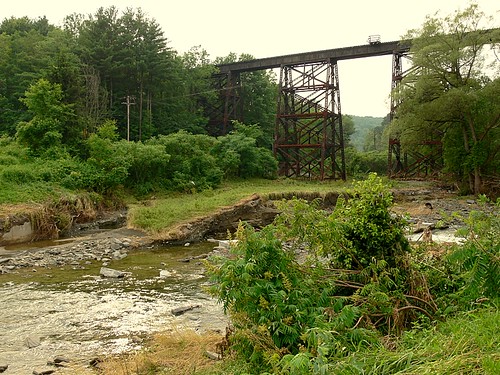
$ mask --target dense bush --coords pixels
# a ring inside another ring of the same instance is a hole
[[[122,187],[129,189],[135,194],[142,195],[155,191],[174,191],[191,192],[214,188],[220,185],[224,177],[262,177],[271,178],[276,176],[276,163],[270,151],[256,146],[256,139],[262,132],[255,126],[238,125],[237,130],[218,139],[207,135],[196,135],[183,131],[150,139],[144,142],[130,142],[119,140],[115,121],[107,120],[86,139],[81,149],[83,157],[72,157],[60,143],[56,142],[55,147],[48,144],[26,147],[20,145],[11,139],[2,138],[2,150],[0,157],[0,176],[3,180],[11,183],[24,184],[38,180],[61,185],[69,189],[86,190],[104,194],[108,194]]]
[[[223,175],[215,157],[212,155],[211,150],[217,142],[215,138],[205,135],[194,135],[184,131],[179,132],[164,136],[160,136],[147,141],[146,145],[162,146],[167,154],[171,156],[169,162],[165,167],[164,174],[165,178],[163,186],[169,190],[187,191],[198,190],[202,190],[215,187],[221,183]]]
[[[257,140],[263,136],[263,132],[258,126],[254,125],[248,126],[238,122],[234,122],[234,129],[230,134],[218,138],[219,143],[214,148],[213,153],[217,157],[219,166],[221,167],[226,177],[234,177],[249,178],[254,177],[277,178],[277,162],[270,150],[262,147],[257,147]]]
[[[358,152],[355,148],[349,147],[345,149],[346,165],[346,170],[349,176],[363,176],[370,172],[382,175],[387,174],[387,151],[378,151]]]
[[[363,346],[373,344],[377,335],[398,333],[421,316],[432,317],[433,308],[426,298],[427,286],[423,277],[415,277],[416,270],[408,263],[410,247],[403,234],[404,223],[392,217],[388,211],[392,201],[391,194],[376,175],[371,175],[368,180],[359,182],[348,193],[349,199],[340,199],[334,212],[329,214],[303,201],[284,202],[280,207],[283,212],[272,225],[259,232],[243,227],[237,234],[238,243],[233,249],[231,258],[216,258],[210,266],[210,273],[215,284],[211,289],[231,315],[236,329],[233,339],[235,350],[245,358],[255,362],[256,368],[279,373],[309,374],[330,372],[334,359],[343,358]]]

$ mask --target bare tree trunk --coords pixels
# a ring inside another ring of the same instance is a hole
[[[96,131],[97,127],[105,116],[107,109],[107,104],[106,91],[101,86],[101,81],[98,72],[96,72],[94,68],[87,66],[83,66],[83,72],[85,79],[85,83],[84,106],[81,115],[85,120],[86,125],[83,136],[86,138],[90,134]]]
[[[141,78],[140,89],[139,110],[139,141],[143,140],[142,139],[142,131],[143,107],[143,81]]]
[[[479,167],[475,166],[474,169],[474,194],[476,194],[476,195],[481,193],[483,189],[482,188],[482,178]]]
[[[466,126],[462,126],[462,131],[464,143],[464,148],[467,154],[470,154],[469,138],[467,132]],[[474,180],[472,175],[467,169],[466,171],[467,175],[469,184],[469,188],[472,193],[474,190]]]
[[[152,96],[151,91],[148,91],[148,122],[151,127],[152,121]]]
[[[478,194],[482,192],[482,180],[479,166],[475,163],[474,166],[474,176],[473,193],[477,195]],[[478,140],[475,127],[473,121],[470,117],[467,122],[469,126],[469,128],[474,146],[474,149],[478,144]]]

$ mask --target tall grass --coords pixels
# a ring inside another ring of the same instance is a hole
[[[67,189],[62,188],[59,179],[56,175],[61,164],[59,160],[44,160],[30,157],[27,152],[27,149],[8,138],[0,137],[0,205],[11,204],[39,203],[65,195]]]
[[[474,311],[452,318],[440,323],[434,328],[422,330],[416,329],[405,333],[398,344],[398,348],[394,352],[381,346],[378,350],[364,351],[358,352],[343,361],[336,364],[334,373],[345,374],[362,374],[371,375],[394,374],[417,375],[433,375],[478,374],[489,375],[500,374],[500,314],[498,309]]]
[[[121,356],[107,358],[103,363],[99,364],[100,373],[112,375],[153,374],[172,374],[181,375],[194,374],[207,368],[213,367],[214,361],[208,358],[205,354],[206,350],[214,352],[216,345],[221,339],[221,335],[213,333],[198,334],[193,331],[187,330],[185,331],[176,331],[168,333],[157,334],[152,339],[147,350]]]
[[[495,375],[500,373],[500,314],[497,310],[483,309],[472,313],[467,313],[437,324],[434,328],[422,330],[418,328],[406,333],[397,344],[397,349],[391,350],[381,345],[378,349],[373,347],[355,353],[344,360],[336,363],[329,373],[347,375],[458,375]],[[221,336],[212,334],[199,335],[193,332],[187,331],[160,334],[154,337],[145,350],[117,358],[109,358],[100,366],[102,375],[118,374],[122,375],[135,374],[172,374],[223,375],[253,373],[247,363],[231,356],[220,362],[209,361],[204,355],[205,350],[213,351]]]

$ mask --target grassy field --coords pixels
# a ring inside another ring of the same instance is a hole
[[[264,195],[274,193],[314,192],[323,193],[342,190],[351,183],[332,181],[302,181],[283,179],[276,180],[251,180],[233,181],[225,183],[218,189],[190,194],[174,194],[149,200],[143,203],[130,203],[130,209],[129,224],[134,227],[142,229],[154,234],[159,233],[177,224],[193,218],[207,215],[216,211],[220,208],[233,205],[241,200],[254,194]]]

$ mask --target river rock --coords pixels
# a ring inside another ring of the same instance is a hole
[[[47,364],[47,365],[52,366],[59,367],[63,367],[67,366],[65,364],[70,362],[70,360],[64,357],[60,356],[56,356],[52,361],[48,361]]]
[[[105,267],[101,267],[100,271],[100,275],[103,277],[108,278],[121,278],[125,277],[125,272]]]
[[[173,273],[171,271],[165,270],[160,270],[160,274],[159,277],[162,278],[167,278],[173,276]]]
[[[128,255],[127,253],[123,253],[117,250],[112,253],[113,259],[118,260],[124,259]]]
[[[38,347],[41,343],[40,338],[37,336],[32,335],[27,337],[24,342],[27,347],[31,349],[32,348]]]
[[[205,351],[205,355],[210,359],[215,360],[221,360],[222,358],[222,356],[218,353],[213,352],[209,351]]]
[[[71,361],[67,358],[62,356],[56,356],[53,361],[55,363],[60,363],[64,362],[68,363]]]

